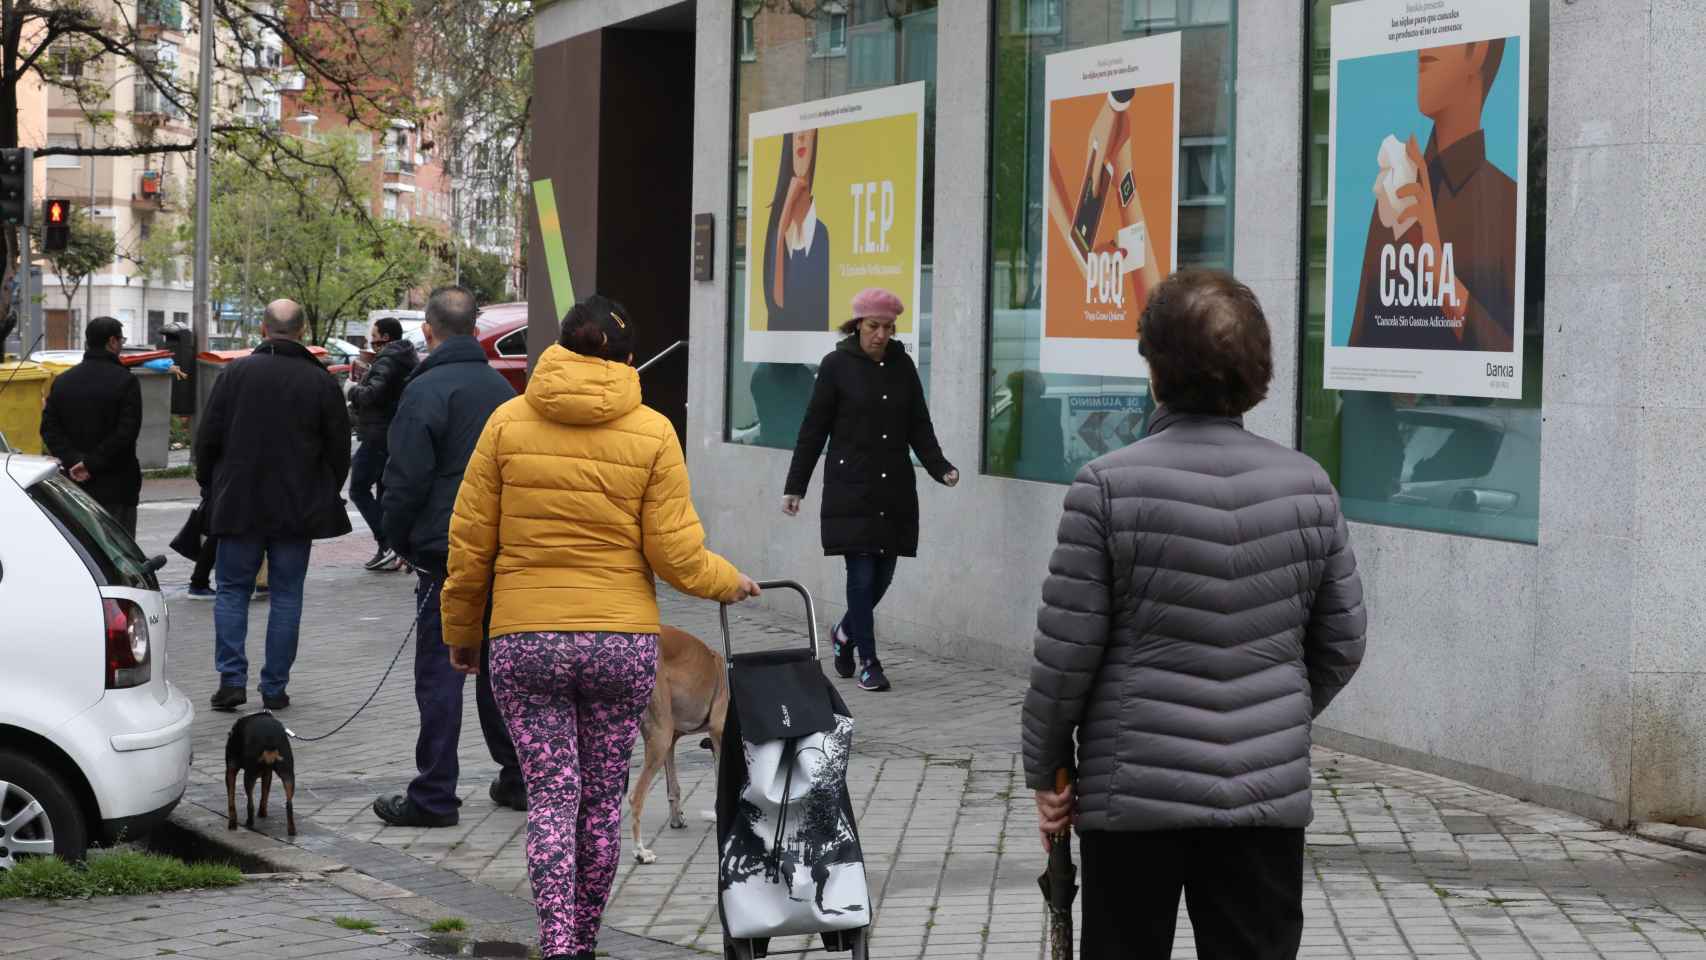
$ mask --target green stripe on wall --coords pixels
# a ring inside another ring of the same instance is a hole
[[[575,303],[575,296],[552,183],[549,178],[533,181],[533,190],[543,243],[549,281],[558,322],[564,318]]]

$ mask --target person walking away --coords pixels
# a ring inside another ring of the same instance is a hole
[[[821,362],[786,482],[782,511],[797,516],[818,458],[828,443],[820,524],[824,554],[845,558],[847,613],[831,632],[835,667],[841,678],[853,677],[855,653],[859,661],[858,686],[866,691],[887,691],[891,685],[877,655],[874,613],[892,581],[899,557],[915,557],[920,533],[915,473],[908,451],[915,452],[931,478],[950,488],[958,484],[959,471],[944,457],[936,436],[915,364],[895,336],[897,318],[905,311],[899,297],[876,287],[857,294],[851,303],[853,317],[840,327],[844,339]]]
[[[1182,890],[1202,960],[1289,960],[1297,955],[1303,928],[1304,829],[1311,820],[1310,755],[1312,722],[1350,680],[1363,658],[1366,620],[1357,568],[1337,494],[1323,470],[1308,456],[1245,431],[1241,416],[1266,396],[1273,369],[1268,325],[1254,293],[1226,273],[1190,269],[1157,286],[1141,319],[1139,341],[1159,404],[1145,439],[1085,465],[1068,491],[1042,599],[1022,723],[1025,776],[1036,797],[1044,846],[1077,819],[1082,859],[1083,960],[1170,958]],[[1073,773],[1075,785],[1055,791],[1059,769]]]
[[[418,362],[414,344],[405,338],[399,320],[384,316],[376,321],[369,334],[369,344],[378,353],[362,380],[349,388],[349,404],[354,414],[360,445],[354,454],[351,468],[350,496],[376,540],[376,553],[364,566],[371,571],[398,569],[399,557],[388,545],[383,528],[381,502],[384,490],[383,478],[388,457],[387,435],[406,383]]]
[[[215,661],[221,684],[212,698],[213,709],[230,711],[246,702],[248,605],[264,560],[270,569],[271,587],[264,665],[259,684],[264,706],[271,711],[289,707],[288,682],[297,651],[305,580],[313,540],[340,537],[352,530],[340,492],[351,462],[350,421],[338,383],[300,341],[306,329],[302,307],[286,299],[268,304],[263,317],[263,342],[249,356],[231,362],[215,383],[195,439],[196,476],[207,496],[206,534],[217,538],[215,622]]]
[[[691,596],[731,603],[759,594],[758,586],[705,546],[679,439],[667,417],[643,405],[639,378],[632,364],[635,324],[620,304],[596,295],[570,309],[559,340],[541,355],[524,395],[504,404],[488,420],[463,477],[450,526],[449,573],[442,596],[443,637],[458,671],[477,672],[489,631],[491,684],[520,756],[528,803],[527,857],[539,920],[541,953],[549,960],[593,957],[603,911],[619,861],[621,806],[639,721],[652,695],[658,654],[659,615],[654,574]]]
[[[383,539],[417,571],[415,690],[421,725],[416,744],[417,775],[404,793],[376,798],[372,808],[381,819],[396,826],[441,827],[458,823],[459,745],[466,678],[452,667],[443,639],[440,596],[447,570],[451,514],[467,463],[491,413],[516,395],[506,379],[488,365],[486,352],[475,338],[476,307],[473,295],[460,286],[438,288],[430,295],[423,328],[430,352],[412,374],[390,428],[390,457],[384,473]],[[526,795],[516,752],[494,698],[484,661],[476,680],[476,707],[487,748],[501,771],[488,790],[497,805],[526,810]]]
[[[134,538],[142,478],[136,450],[142,419],[141,385],[119,359],[125,340],[123,324],[113,317],[97,317],[88,323],[85,333],[86,350],[82,361],[55,379],[41,414],[40,431],[47,453],[60,461],[66,472]]]

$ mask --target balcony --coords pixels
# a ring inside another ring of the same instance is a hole
[[[132,194],[130,206],[134,211],[160,211],[168,209],[167,190],[163,176],[157,171],[144,171],[139,179],[138,190]]]
[[[145,79],[138,79],[135,88],[135,100],[132,112],[132,121],[141,126],[156,127],[183,117],[183,111],[150,82]]]
[[[165,32],[183,32],[183,5],[181,0],[138,0],[136,20],[138,34],[144,39],[149,40],[157,39]]]

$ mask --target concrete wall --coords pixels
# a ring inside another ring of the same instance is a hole
[[[1550,166],[1541,537],[1538,547],[1358,524],[1353,531],[1372,614],[1368,662],[1359,678],[1321,721],[1321,740],[1612,820],[1706,813],[1706,648],[1697,638],[1706,596],[1706,516],[1696,504],[1706,447],[1698,422],[1706,391],[1694,358],[1706,334],[1706,265],[1688,252],[1706,231],[1706,205],[1692,199],[1706,130],[1706,10],[1687,0],[1551,0]],[[922,558],[904,563],[878,618],[882,639],[1022,671],[1029,660],[1034,617],[1064,488],[979,475],[986,303],[988,185],[982,177],[938,177],[932,405],[943,447],[965,476],[955,491],[922,482]],[[1297,408],[1304,4],[1240,0],[1237,50],[1235,271],[1258,291],[1273,323],[1278,373],[1270,399],[1249,417],[1250,428],[1287,443],[1295,437]],[[801,578],[832,617],[843,609],[841,566],[818,550],[815,483],[803,517],[787,521],[778,510],[789,453],[723,443],[730,257],[726,234],[717,241],[716,282],[694,284],[688,456],[698,505],[716,547],[754,576]],[[731,218],[733,3],[699,2],[692,208],[716,214],[722,232]],[[990,80],[987,3],[947,0],[939,9],[938,154],[987,157]],[[541,15],[540,40],[559,39],[663,6],[651,0],[564,0]]]

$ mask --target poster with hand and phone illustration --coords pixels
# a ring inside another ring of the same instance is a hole
[[[1137,350],[1138,324],[1149,294],[1176,266],[1178,235],[1180,36],[1177,32],[1056,54],[1047,59],[1045,80],[1046,208],[1042,265],[1044,297],[1040,370],[1050,373],[1130,377],[1147,377],[1147,368]]]
[[[1526,0],[1447,0],[1421,8],[1404,0],[1362,0],[1332,7],[1328,174],[1326,310],[1323,374],[1327,389],[1517,399],[1522,397],[1526,253],[1530,3]]]

